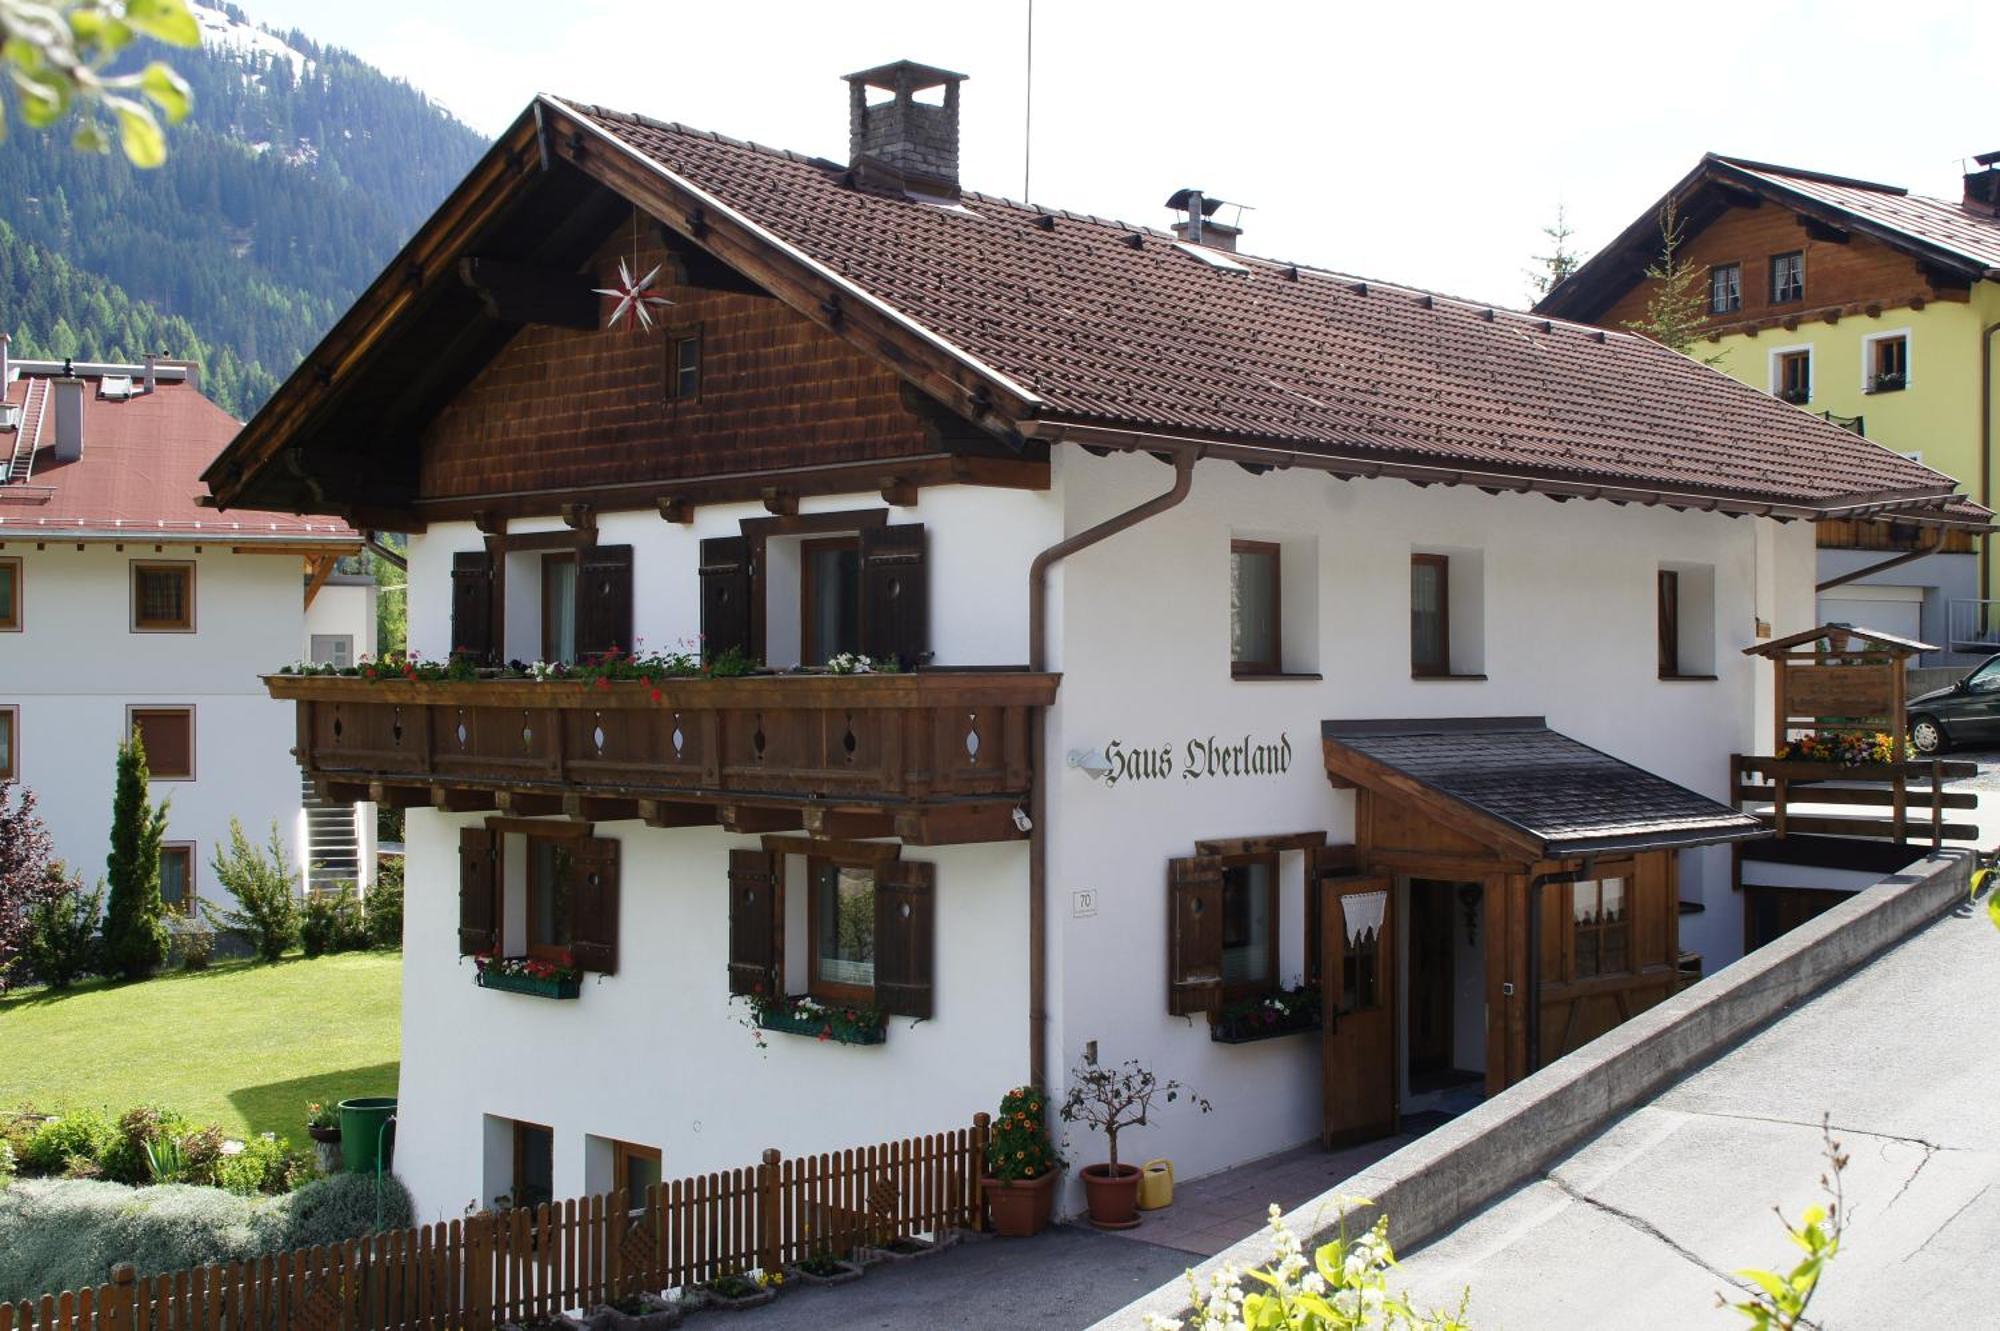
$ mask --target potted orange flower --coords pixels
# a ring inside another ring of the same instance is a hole
[[[1030,1237],[1047,1227],[1052,1215],[1056,1179],[1063,1163],[1050,1140],[1046,1125],[1046,1100],[1040,1091],[1023,1085],[1008,1092],[1001,1102],[999,1115],[993,1123],[987,1149],[987,1168],[983,1183],[994,1230],[1004,1237]]]

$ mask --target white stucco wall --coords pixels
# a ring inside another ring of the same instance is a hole
[[[1727,798],[1729,753],[1756,748],[1765,666],[1742,656],[1763,617],[1780,635],[1810,624],[1814,559],[1812,528],[1708,515],[1287,473],[1254,477],[1229,464],[1201,464],[1187,504],[1060,565],[1052,582],[1051,667],[1064,672],[1048,741],[1051,1063],[1058,1085],[1090,1041],[1112,1063],[1136,1057],[1215,1102],[1210,1118],[1175,1107],[1123,1143],[1127,1159],[1169,1155],[1186,1178],[1314,1138],[1320,1123],[1319,1046],[1310,1036],[1228,1047],[1165,1010],[1165,864],[1203,838],[1323,831],[1336,843],[1352,838],[1353,797],[1328,786],[1320,759],[1319,722],[1331,718],[1545,714],[1554,728],[1718,798]],[[467,818],[411,813],[400,1168],[429,1215],[455,1214],[488,1183],[497,1121],[514,1117],[555,1127],[558,1195],[584,1188],[589,1137],[662,1146],[668,1175],[751,1162],[766,1145],[799,1152],[954,1126],[1027,1077],[1025,845],[907,850],[938,865],[938,1019],[895,1023],[885,1047],[864,1050],[770,1035],[763,1055],[726,1001],[726,848],[751,842],[715,830],[606,825],[625,845],[620,971],[570,1004],[481,991],[456,955],[456,830]],[[1095,458],[1059,449],[1052,494],[941,488],[890,519],[930,524],[933,643],[939,665],[1011,663],[1025,659],[1026,568],[1034,551],[1167,487],[1171,472],[1146,457]],[[702,508],[689,528],[646,514],[604,515],[600,540],[635,544],[635,632],[648,648],[693,642],[698,626],[697,541],[734,532],[757,505]],[[1319,680],[1232,681],[1228,661],[1228,552],[1231,535],[1282,542],[1287,668],[1317,668]],[[1172,745],[1179,769],[1188,740],[1290,744],[1283,775],[1099,782],[1062,763],[1070,749]],[[1408,556],[1414,549],[1452,552],[1456,594],[1477,593],[1453,618],[1485,680],[1413,680],[1409,674]],[[1713,682],[1657,679],[1655,575],[1662,565],[1713,573]],[[480,544],[470,524],[441,524],[411,542],[411,641],[427,655],[448,649],[450,552]],[[1711,970],[1734,955],[1741,931],[1724,849],[1686,854],[1680,894],[1708,908],[1683,920],[1683,946],[1704,951]],[[1288,855],[1280,871],[1283,979],[1298,974],[1301,872]],[[874,495],[811,500],[807,512],[878,506]],[[1102,1144],[1072,1134],[1065,1151],[1078,1164],[1100,1157]],[[1095,893],[1095,914],[1073,915],[1078,890]],[[774,585],[772,614],[797,614]]]
[[[364,577],[341,577],[337,575],[320,588],[311,605],[305,610],[299,651],[300,659],[310,659],[310,642],[315,635],[339,635],[352,637],[354,641],[354,660],[377,655],[376,609],[377,589],[372,579]]]
[[[195,887],[206,900],[220,896],[209,863],[235,816],[260,843],[274,819],[291,845],[300,802],[300,777],[292,755],[294,709],[267,696],[258,674],[295,659],[300,652],[302,572],[298,555],[233,555],[225,549],[168,546],[156,555],[151,546],[69,545],[10,542],[4,554],[23,559],[25,625],[20,633],[0,633],[0,705],[19,707],[20,778],[34,790],[59,854],[91,881],[103,875],[108,845],[116,754],[130,706],[192,706],[195,710],[195,780],[152,782],[152,799],[171,798],[167,841],[193,842]],[[129,565],[135,560],[184,560],[196,564],[194,633],[130,632]]]

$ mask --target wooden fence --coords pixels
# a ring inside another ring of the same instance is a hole
[[[380,1234],[350,1243],[141,1278],[122,1265],[104,1286],[0,1306],[0,1331],[396,1331],[446,1327],[474,1331],[597,1304],[635,1292],[693,1286],[731,1272],[781,1270],[822,1252],[844,1257],[857,1248],[886,1245],[901,1236],[983,1226],[981,1179],[990,1120],[981,1113],[967,1129],[815,1156],[787,1158],[769,1149],[758,1165],[664,1182],[634,1202],[617,1192]]]

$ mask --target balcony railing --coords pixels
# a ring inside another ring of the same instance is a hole
[[[297,756],[306,773],[334,797],[527,815],[560,813],[597,820],[639,818],[658,826],[721,825],[743,833],[801,829],[825,836],[897,835],[918,844],[1010,839],[1021,834],[1014,815],[1030,792],[1029,732],[1032,710],[1054,701],[1059,675],[998,671],[836,676],[782,676],[589,683],[505,679],[425,682],[283,675],[265,677],[272,697],[297,702]]]
[[[1949,646],[1952,651],[1964,653],[2000,653],[2000,600],[1950,599],[1947,608],[1947,631]]]

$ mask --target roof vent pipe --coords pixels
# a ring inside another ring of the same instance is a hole
[[[144,392],[150,394],[156,391],[157,383],[157,362],[159,358],[159,353],[147,353],[144,359]]]
[[[55,435],[53,460],[57,463],[73,463],[81,460],[83,450],[83,397],[84,381],[73,374],[66,374],[53,382]]]
[[[1237,250],[1237,239],[1242,232],[1241,217],[1244,206],[1209,197],[1200,189],[1184,188],[1175,192],[1167,201],[1167,206],[1183,215],[1171,227],[1181,242],[1232,252]],[[1224,206],[1236,208],[1232,223],[1221,222],[1215,215]]]

